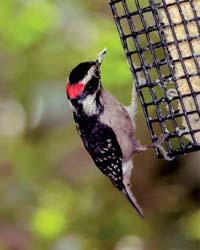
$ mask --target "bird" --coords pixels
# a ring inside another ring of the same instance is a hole
[[[103,49],[98,55],[96,60],[89,61],[80,63],[72,69],[67,80],[66,88],[66,92],[69,104],[73,111],[73,115],[77,130],[87,151],[100,171],[110,179],[112,183],[118,190],[122,192],[132,205],[142,219],[144,215],[142,209],[134,195],[131,189],[131,175],[133,167],[132,159],[134,154],[142,152],[152,147],[156,147],[160,149],[165,159],[170,160],[161,144],[166,137],[165,135],[161,135],[156,142],[150,145],[141,145],[137,139],[135,133],[136,126],[135,117],[137,110],[137,96],[134,84],[133,87],[131,104],[128,108],[123,105],[103,87],[101,79],[101,65],[108,49]]]

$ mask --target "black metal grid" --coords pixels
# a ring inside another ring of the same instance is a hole
[[[194,130],[190,123],[190,115],[196,114],[199,117],[196,121],[200,123],[200,110],[197,98],[200,98],[200,92],[195,92],[191,81],[191,77],[200,76],[200,66],[198,60],[199,55],[195,54],[192,44],[192,40],[200,38],[200,25],[196,10],[194,6],[195,2],[191,0],[178,0],[173,3],[167,4],[165,0],[145,0],[141,1],[135,0],[109,0],[113,15],[130,68],[136,83],[136,88],[145,116],[152,140],[155,141],[162,133],[169,134],[165,141],[165,147],[171,157],[179,154],[183,154],[194,151],[200,150],[200,144],[197,142],[195,134],[200,133],[200,129]],[[181,7],[181,3],[189,3],[193,12],[193,18],[189,20],[185,20]],[[181,23],[173,23],[168,8],[173,6],[174,4],[179,11],[181,19]],[[182,79],[186,80],[191,92],[183,95],[179,91],[177,81]],[[191,49],[191,55],[183,57],[180,48],[180,43],[186,41]],[[185,65],[185,60],[193,59],[196,67],[196,73],[189,74]],[[187,36],[183,39],[178,39],[176,33],[176,26],[182,24]],[[194,102],[195,109],[188,112],[185,106],[184,98],[191,97]],[[198,30],[197,34],[191,36],[188,30],[187,24],[191,22],[195,22]],[[176,77],[174,66],[175,62],[180,62],[184,73],[182,76]],[[178,59],[173,60],[168,49],[171,44],[174,44],[178,54]],[[164,31],[166,28],[170,28],[173,36],[173,41],[167,41]],[[165,11],[168,20],[168,24],[162,23],[160,11]],[[185,129],[182,123],[184,118],[187,125]],[[176,95],[169,94],[173,89],[176,93]],[[158,151],[156,155],[161,156]],[[138,76],[140,72],[141,80]]]

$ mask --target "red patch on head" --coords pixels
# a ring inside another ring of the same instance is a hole
[[[66,92],[69,97],[69,98],[73,99],[77,97],[81,94],[82,94],[84,88],[84,84],[82,83],[77,83],[72,85],[68,83],[66,87]]]

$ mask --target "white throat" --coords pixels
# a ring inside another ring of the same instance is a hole
[[[97,106],[95,98],[96,100],[96,93],[92,94],[94,95],[89,95],[82,101],[81,102],[83,106],[83,109],[86,115],[91,116],[97,114]]]

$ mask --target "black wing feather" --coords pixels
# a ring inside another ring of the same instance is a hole
[[[108,126],[99,122],[96,116],[88,117],[84,119],[74,115],[74,119],[75,119],[78,131],[83,141],[85,147],[91,156],[96,165],[105,175],[109,177],[115,187],[116,186],[119,190],[122,190],[123,186],[122,162],[122,152],[117,140],[116,136],[113,130]]]

